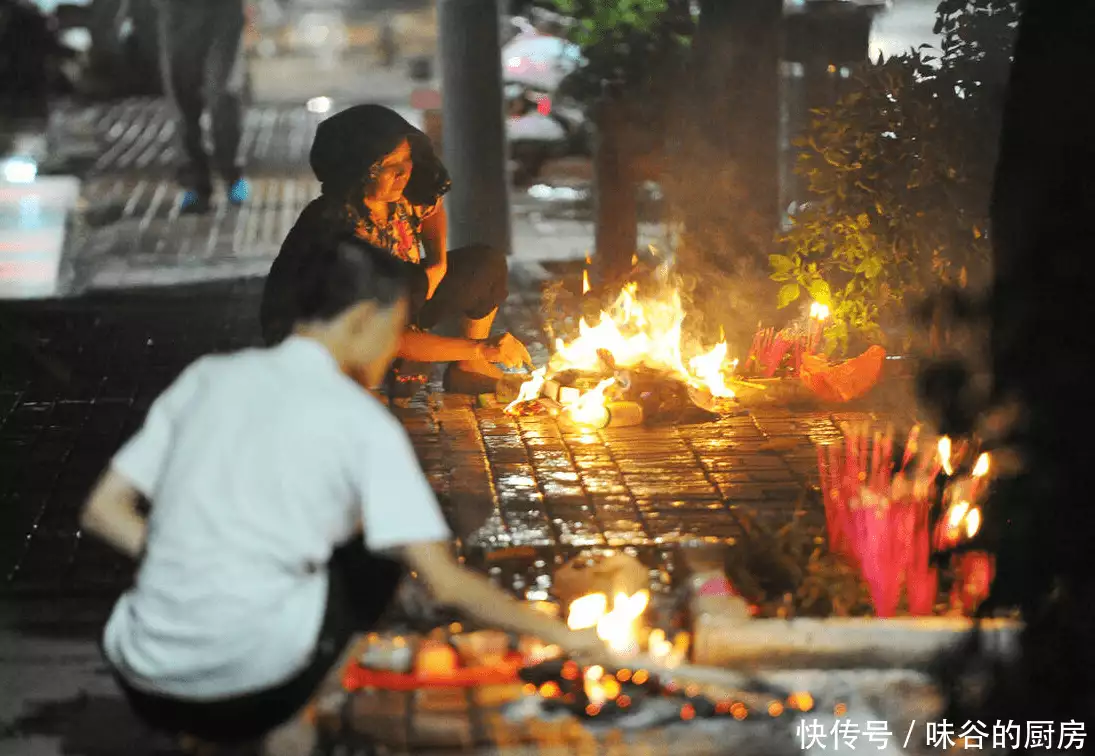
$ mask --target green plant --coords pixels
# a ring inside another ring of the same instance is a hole
[[[989,246],[986,234],[989,193],[1016,12],[1011,0],[944,0],[938,8],[937,29],[943,36],[938,57],[927,47],[858,67],[839,101],[831,108],[815,112],[809,130],[797,143],[801,150],[796,171],[807,179],[809,200],[800,207],[783,239],[784,253],[770,256],[771,278],[781,284],[777,304],[784,308],[807,294],[830,307],[829,346],[844,352],[853,336],[883,342],[907,303],[944,283],[965,286],[988,278]]]

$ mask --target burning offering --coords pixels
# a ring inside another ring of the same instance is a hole
[[[678,290],[670,287],[653,293],[640,292],[638,283],[628,283],[610,308],[601,312],[598,322],[591,326],[584,318],[580,321],[578,337],[569,342],[559,339],[548,365],[534,372],[522,387],[518,398],[505,409],[515,415],[543,412],[562,415],[579,424],[597,427],[636,425],[649,418],[686,405],[696,405],[713,412],[731,408],[735,394],[727,382],[737,363],[729,358],[725,340],[708,349],[685,340],[682,329],[686,316]]]

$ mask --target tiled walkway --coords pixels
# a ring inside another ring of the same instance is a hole
[[[469,556],[502,548],[529,547],[538,559],[552,560],[587,545],[630,546],[662,567],[675,544],[702,537],[731,543],[741,530],[735,511],[739,506],[774,524],[786,522],[805,504],[816,461],[813,442],[832,438],[837,432],[830,414],[754,413],[691,425],[586,431],[549,418],[510,418],[498,406],[439,394],[426,394],[396,409],[412,437],[427,475],[440,495]],[[148,405],[186,363],[207,352],[255,344],[259,281],[149,292],[116,293],[58,303],[6,305],[0,311],[6,334],[0,378],[0,591],[7,594],[81,595],[113,592],[126,580],[128,567],[99,544],[81,538],[75,522],[80,502],[114,450],[137,428]],[[505,326],[532,343],[539,355],[536,296],[517,293],[508,305]]]

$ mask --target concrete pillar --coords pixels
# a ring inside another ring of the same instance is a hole
[[[443,113],[443,157],[453,179],[453,188],[446,200],[449,222],[449,243],[452,248],[475,243],[486,243],[512,254],[512,246],[501,64],[499,19],[497,0],[437,0]]]

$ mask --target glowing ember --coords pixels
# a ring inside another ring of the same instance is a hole
[[[938,442],[937,447],[939,462],[943,469],[946,475],[951,476],[954,472],[951,461],[952,445],[951,439],[947,436],[943,436]]]
[[[726,377],[736,366],[736,361],[729,360],[725,339],[708,351],[693,348],[687,360],[682,349],[682,324],[686,317],[679,293],[674,288],[661,295],[639,298],[637,283],[630,283],[625,286],[612,306],[601,313],[597,324],[591,325],[583,318],[579,323],[579,336],[569,343],[560,339],[556,341],[554,355],[545,371],[537,371],[522,388],[519,399],[506,409],[514,413],[517,404],[537,398],[545,379],[565,371],[573,370],[600,375],[613,370],[642,367],[664,373],[720,399],[730,399],[735,395],[726,382]],[[601,384],[593,392],[567,401],[560,399],[570,417],[578,423],[598,425],[605,421],[606,390],[613,384]],[[583,293],[589,290],[588,271],[583,276]]]

